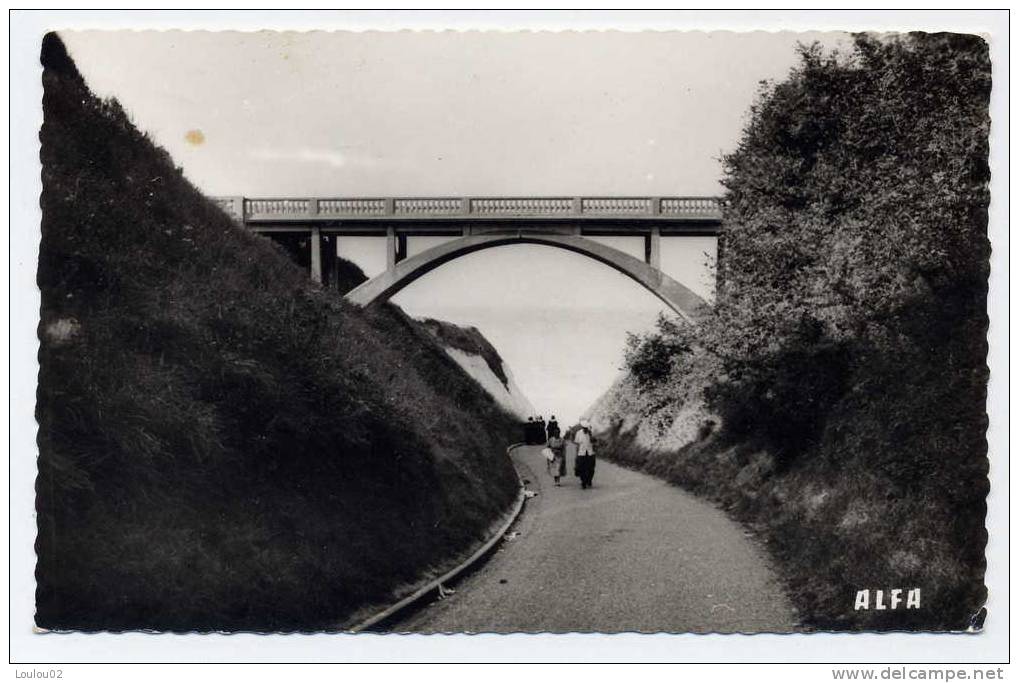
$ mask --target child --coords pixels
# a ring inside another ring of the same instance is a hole
[[[558,436],[553,436],[548,439],[547,448],[552,454],[552,459],[548,461],[548,468],[554,480],[554,486],[560,487],[560,478],[566,475],[566,468],[565,443],[563,439]]]

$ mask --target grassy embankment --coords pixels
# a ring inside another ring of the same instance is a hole
[[[403,587],[475,545],[514,499],[518,482],[503,449],[515,436],[514,420],[448,357],[428,332],[393,306],[366,312],[311,284],[278,245],[244,231],[196,191],[166,154],[136,130],[117,103],[92,96],[56,35],[43,42],[44,90],[42,236],[38,281],[42,294],[40,336],[37,624],[57,629],[314,630],[342,625],[366,605],[385,603]]]
[[[833,413],[809,458],[784,467],[776,451],[764,443],[733,436],[724,426],[715,432],[704,424],[701,438],[679,448],[663,448],[637,437],[638,424],[626,431],[619,427],[633,415],[616,415],[611,427],[598,435],[601,455],[616,463],[658,476],[716,503],[755,532],[765,542],[808,629],[965,629],[983,606],[984,497],[987,489],[978,478],[983,472],[961,472],[954,488],[973,487],[961,492],[969,501],[969,507],[955,505],[925,482],[911,490],[888,479],[873,461],[888,456],[887,451],[875,457],[873,436],[867,433],[876,420],[864,411],[840,412],[846,405],[833,407]],[[858,612],[853,609],[856,591],[865,588],[888,590],[921,587],[924,608],[916,612]],[[946,416],[940,409],[930,420]],[[918,428],[931,425],[925,418]]]
[[[988,145],[990,68],[986,43],[976,36],[914,34],[895,38],[860,37],[849,55],[831,56],[809,47],[786,81],[763,88],[736,151],[725,158],[727,199],[717,306],[696,331],[667,324],[631,344],[628,360],[630,375],[603,404],[604,452],[619,462],[654,473],[715,501],[765,537],[807,626],[822,629],[964,629],[982,621],[987,474],[986,391]],[[920,609],[889,608],[892,589],[921,590]],[[860,590],[871,590],[868,608],[856,610],[855,597]],[[876,607],[876,590],[884,591],[884,609]]]

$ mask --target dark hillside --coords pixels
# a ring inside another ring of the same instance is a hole
[[[244,231],[198,193],[166,154],[135,129],[116,102],[92,96],[57,37],[50,33],[43,45],[44,87],[42,234],[38,279],[42,294],[37,415],[39,430],[37,623],[55,629],[312,630],[338,627],[367,604],[387,602],[396,590],[473,546],[514,499],[518,482],[503,449],[515,436],[514,421],[444,354],[432,336],[392,306],[365,313],[311,283],[280,246]]]

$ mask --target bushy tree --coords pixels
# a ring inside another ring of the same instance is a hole
[[[887,38],[859,35],[849,55],[826,54],[817,46],[801,47],[801,63],[785,82],[763,86],[736,151],[725,157],[726,212],[719,277],[719,304],[705,331],[708,345],[724,359],[731,382],[715,389],[724,406],[753,403],[762,420],[749,420],[748,428],[783,419],[804,430],[823,417],[825,408],[845,392],[854,363],[869,362],[873,354],[897,354],[904,363],[945,344],[945,337],[965,337],[972,351],[959,359],[967,367],[980,366],[989,244],[986,237],[990,68],[986,44],[978,37],[954,34],[912,34]]]
[[[764,532],[808,626],[840,629],[961,629],[973,624],[983,604],[986,474],[986,304],[989,246],[987,237],[990,65],[987,46],[979,37],[953,34],[914,34],[886,37],[858,36],[848,54],[826,53],[816,46],[801,47],[799,65],[779,84],[763,84],[736,149],[724,158],[726,197],[716,307],[696,329],[662,327],[630,343],[630,374],[644,381],[645,422],[699,396],[722,420],[715,436],[666,455],[641,453],[637,458],[696,491],[705,492]],[[860,587],[923,585],[926,610],[856,612],[851,600]]]
[[[691,348],[692,332],[678,320],[659,314],[654,330],[640,335],[628,333],[624,357],[626,368],[642,387],[647,387],[662,383],[670,377],[674,368],[674,363],[682,355],[690,352]]]

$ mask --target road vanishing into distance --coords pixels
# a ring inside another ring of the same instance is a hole
[[[593,489],[583,490],[572,472],[574,451],[568,452],[569,475],[558,489],[546,471],[540,445],[516,448],[511,456],[527,488],[539,494],[529,500],[501,546],[481,568],[447,587],[456,592],[423,606],[386,630],[398,632],[436,633],[535,632],[784,632],[796,629],[797,616],[763,550],[748,532],[713,506],[661,480],[598,460]]]

